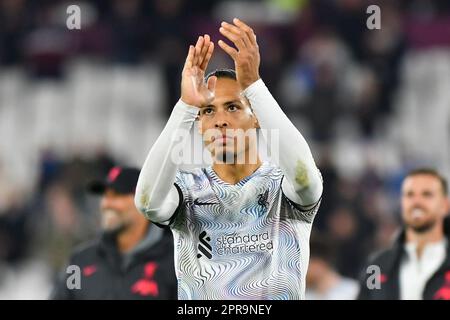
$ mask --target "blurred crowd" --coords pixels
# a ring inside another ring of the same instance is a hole
[[[215,42],[220,38],[218,27],[221,21],[237,16],[254,27],[261,51],[261,76],[285,111],[309,141],[324,179],[324,198],[312,232],[324,234],[334,244],[333,267],[345,277],[356,279],[369,253],[388,245],[399,224],[398,201],[400,181],[407,170],[420,163],[439,166],[450,158],[442,160],[441,152],[448,152],[448,125],[440,149],[424,158],[410,147],[418,141],[396,133],[392,119],[402,119],[405,98],[400,95],[414,78],[403,66],[413,53],[440,50],[450,53],[450,2],[445,0],[397,0],[375,1],[355,0],[230,1],[210,0],[152,0],[77,1],[81,8],[82,30],[67,30],[66,23],[68,2],[59,1],[0,0],[0,127],[2,141],[0,145],[0,271],[0,298],[45,298],[55,276],[63,267],[72,247],[96,234],[98,224],[98,200],[86,195],[85,186],[90,179],[104,176],[114,164],[125,162],[139,167],[153,141],[145,135],[136,147],[133,157],[129,158],[112,143],[100,144],[92,150],[89,141],[80,138],[75,148],[62,152],[49,141],[41,142],[31,162],[35,169],[16,186],[11,172],[7,145],[15,145],[15,139],[33,139],[25,121],[23,127],[6,129],[1,119],[15,106],[7,98],[10,75],[20,71],[25,90],[37,83],[51,83],[54,87],[66,84],[75,65],[81,61],[107,69],[135,70],[151,64],[161,83],[148,100],[145,96],[138,103],[145,105],[155,95],[160,103],[150,108],[135,130],[140,133],[153,112],[157,114],[154,132],[160,131],[179,95],[180,74],[189,44],[193,43],[198,35],[208,33]],[[368,4],[378,4],[381,8],[381,30],[367,30]],[[217,48],[209,69],[232,66],[232,61]],[[427,108],[440,91],[428,86]],[[443,65],[450,70],[450,58],[439,58]],[[127,141],[127,132],[116,133]],[[444,114],[450,123],[450,112]],[[448,175],[448,167],[440,167]],[[64,113],[64,103],[58,108]],[[20,131],[20,137],[10,133]],[[89,153],[82,148],[89,145]],[[47,125],[58,125],[50,120]]]

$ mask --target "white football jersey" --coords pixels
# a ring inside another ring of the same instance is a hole
[[[303,207],[290,201],[284,194],[281,187],[283,176],[281,169],[269,162],[264,163],[251,175],[234,185],[229,184],[221,180],[211,167],[194,169],[188,171],[178,170],[175,183],[183,197],[179,207],[173,217],[170,226],[174,235],[175,247],[175,265],[178,282],[178,299],[304,299],[305,280],[309,259],[309,240],[312,223],[320,205],[320,201],[308,207]]]

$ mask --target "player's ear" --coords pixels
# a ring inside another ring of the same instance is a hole
[[[255,117],[255,125],[254,123],[255,127],[255,128],[260,129],[260,126],[257,118],[256,117],[255,115],[254,119]]]
[[[254,123],[253,122],[254,128],[259,129],[260,129],[259,121],[258,120],[252,108],[250,107],[249,106],[250,110],[250,111],[252,115]]]
[[[242,104],[249,109],[245,110],[250,114],[253,119],[254,122],[253,123],[254,128],[259,129],[260,129],[260,126],[253,109],[252,108],[250,102],[246,97],[242,95],[243,97],[243,99],[241,99]]]

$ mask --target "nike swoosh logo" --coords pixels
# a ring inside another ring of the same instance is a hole
[[[194,200],[194,205],[200,206],[205,205],[214,205],[219,203],[205,202],[201,202],[197,199]]]

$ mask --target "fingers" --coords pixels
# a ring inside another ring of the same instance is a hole
[[[218,43],[221,48],[235,60],[239,50],[258,47],[256,40],[256,37],[253,30],[246,24],[235,17],[233,20],[234,25],[223,21],[219,30],[221,34],[225,36],[228,40],[232,41],[238,50],[237,50],[220,39]],[[196,66],[205,71],[214,51],[214,44],[211,40],[209,35],[205,34],[204,36],[200,36],[194,46],[190,46],[189,49],[188,56],[185,63],[185,67],[190,68]]]
[[[199,60],[198,66],[202,64],[207,52],[209,48],[210,40],[209,35],[204,35],[204,41],[201,50]]]
[[[214,49],[214,43],[212,42],[210,42],[206,53],[203,61],[200,67],[201,69],[201,70],[205,71],[210,60],[212,56]]]
[[[199,62],[198,64],[201,69],[203,69],[202,66],[205,65],[205,61],[209,52],[211,49],[210,47],[212,43],[210,40],[210,39],[209,35],[205,34],[204,37],[204,41],[203,46],[201,50]],[[206,64],[207,66],[207,61]]]
[[[256,38],[256,36],[252,28],[237,18],[233,18],[233,23],[243,31],[244,31],[248,38],[248,39],[252,45],[257,45]]]
[[[209,35],[205,34],[205,35],[199,37],[195,46],[192,50],[190,49],[189,53],[192,55],[189,67],[193,67],[196,66],[205,71],[208,63],[211,58],[214,48],[214,44],[211,40]]]
[[[197,41],[196,46],[195,44],[195,49],[193,62],[193,66],[195,66],[199,65],[199,63],[201,55],[201,50],[204,42],[204,38],[201,36],[200,36]]]
[[[237,56],[238,52],[236,49],[230,46],[223,41],[221,40],[219,40],[218,44],[226,53],[230,55],[233,60],[235,60]]]
[[[193,64],[194,56],[194,46],[190,45],[189,48],[188,54],[186,59],[184,68],[192,68]]]
[[[222,35],[223,35],[235,44],[235,45],[239,50],[243,50],[247,47],[251,46],[251,44],[247,36],[244,31],[233,25],[225,22],[222,22],[219,30]]]

